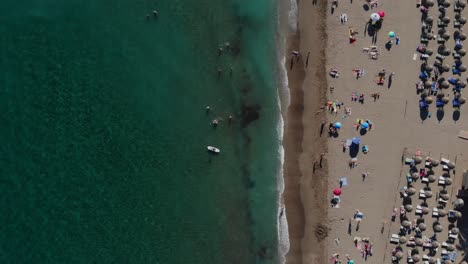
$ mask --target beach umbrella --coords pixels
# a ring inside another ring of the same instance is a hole
[[[438,225],[435,225],[433,229],[434,229],[435,232],[442,232],[443,228],[441,225],[437,224]]]
[[[445,179],[445,185],[449,186],[450,185],[453,183],[453,180],[449,178]]]
[[[448,244],[446,247],[447,250],[450,251],[454,251],[455,248],[454,247],[452,244]]]
[[[418,226],[421,231],[425,231],[427,229],[427,225],[424,223],[420,223]]]
[[[433,248],[437,248],[441,245],[436,241],[432,241],[431,245],[432,245]]]
[[[407,195],[414,195],[416,193],[416,189],[413,187],[409,187],[411,188],[408,188],[406,192],[409,194]]]
[[[422,239],[420,238],[415,238],[415,242],[416,246],[423,246],[424,243]]]
[[[401,244],[405,244],[407,241],[406,237],[402,236],[399,238],[399,243]]]
[[[442,72],[446,72],[450,71],[450,66],[448,64],[444,64],[441,69]],[[447,88],[449,87],[444,87]],[[443,86],[442,88],[444,88]]]
[[[398,259],[401,259],[405,256],[404,255],[402,251],[398,251],[395,253],[395,257]]]
[[[459,199],[456,200],[454,204],[455,206],[455,208],[459,209],[463,207],[464,205],[464,200],[459,198]]]
[[[430,182],[432,183],[436,181],[436,176],[432,174],[428,176],[429,183]]]
[[[443,81],[440,83],[440,87],[445,88],[449,88],[450,86],[449,82],[447,81]]]
[[[461,17],[458,21],[459,23],[464,24],[466,23],[466,18],[465,17]]]
[[[439,165],[439,161],[437,160],[431,160],[431,166],[436,167]]]
[[[412,258],[414,262],[419,262],[421,258],[420,257],[420,256],[416,254],[417,255],[414,255],[410,258]]]
[[[420,178],[420,174],[416,172],[411,175],[411,176],[413,180],[416,180]]]
[[[338,196],[342,194],[342,189],[340,188],[336,188],[333,190],[333,194]]]
[[[428,261],[429,263],[430,264],[436,264],[437,262],[436,258],[432,257],[430,257]]]
[[[415,156],[413,159],[416,164],[417,164],[421,163],[423,159],[422,158],[421,156]]]
[[[459,233],[459,229],[457,228],[452,228],[450,231],[451,233],[456,235],[457,234]]]
[[[458,38],[463,41],[466,40],[466,34],[459,32],[458,33],[455,38]]]
[[[424,215],[425,213],[425,215],[429,213],[429,209],[427,207],[423,207],[421,210]]]
[[[447,1],[444,1],[442,5],[446,8],[450,7],[451,3],[450,2],[446,0]],[[448,21],[447,23],[449,23]]]
[[[342,128],[342,124],[340,122],[336,122],[334,125],[335,128],[340,129]]]
[[[444,28],[440,28],[438,31],[438,34],[443,34],[447,32],[448,31]]]
[[[396,35],[397,34],[393,31],[390,31],[388,34],[388,35],[390,38],[394,38]]]
[[[444,264],[453,264],[453,263],[450,259],[446,259],[443,263]]]
[[[425,191],[425,194],[426,198],[431,198],[433,195],[431,191]]]
[[[421,94],[421,98],[423,99],[428,96],[428,92],[427,91],[423,91]]]
[[[466,6],[466,1],[462,0],[460,0],[456,2],[457,4],[457,6],[462,7],[462,8]]]
[[[429,104],[431,104],[433,102],[433,98],[430,96],[429,96],[425,98],[425,102]]]
[[[447,56],[451,54],[451,50],[450,49],[445,47],[445,48],[442,49],[439,53],[445,56]],[[441,37],[445,39],[444,37],[446,33],[441,36]]]
[[[446,16],[442,18],[442,22],[444,22],[446,24],[450,23],[450,18],[447,16]]]
[[[426,0],[425,2],[425,6],[428,7],[432,7],[434,5],[434,1],[432,0]]]
[[[442,176],[445,177],[450,177],[450,176],[449,172],[446,171],[442,173]],[[445,193],[447,192],[445,191],[444,191]]]
[[[363,122],[361,125],[362,128],[364,129],[368,129],[369,127],[369,123],[367,122]]]
[[[349,260],[348,264],[355,264],[354,260],[350,259],[352,260]]]
[[[426,23],[431,24],[432,24],[434,20],[432,16],[428,16],[425,20]]]
[[[451,162],[450,161],[447,165],[449,169],[454,169],[455,167],[455,163]]]
[[[466,54],[466,50],[465,49],[461,49],[460,51],[459,49],[457,53],[461,56],[465,56]]]
[[[467,87],[466,86],[466,82],[462,81],[460,81],[456,84],[459,86],[463,88]]]
[[[412,205],[410,204],[405,205],[404,207],[407,212],[411,212],[413,209]]]
[[[440,217],[444,217],[448,214],[447,213],[445,210],[441,209],[440,209],[438,213]]]
[[[440,194],[440,198],[444,200],[448,200],[449,199],[449,195],[445,193],[446,194]]]
[[[426,71],[431,72],[433,70],[433,66],[429,64],[426,64],[424,68]]]
[[[427,80],[429,81],[427,81],[424,83],[424,87],[427,88],[427,89],[432,87],[433,83],[434,82]]]
[[[444,104],[446,104],[451,100],[447,97],[444,97],[441,99]]]
[[[460,72],[465,72],[467,69],[468,68],[464,65],[460,65],[462,66],[458,66],[460,67],[458,68]]]
[[[464,104],[466,102],[466,98],[462,97],[461,98],[460,96],[459,101],[460,104]]]
[[[405,221],[402,221],[401,225],[404,227],[409,227],[411,224],[411,222],[407,220],[403,220]]]
[[[385,16],[385,12],[383,11],[379,11],[377,14],[381,17],[379,18],[384,18]]]
[[[450,39],[450,37],[449,33],[443,33],[441,36],[443,39],[448,40]]]
[[[458,219],[460,219],[462,217],[462,213],[458,211],[455,211],[454,213],[454,217]]]
[[[423,52],[426,54],[430,56],[433,54],[433,50],[428,48]]]
[[[380,16],[376,13],[372,13],[370,16],[370,19],[374,22],[376,22],[380,20]]]
[[[356,137],[352,139],[352,143],[358,145],[361,143],[361,139],[358,137]]]

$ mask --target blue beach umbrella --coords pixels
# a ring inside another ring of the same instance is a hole
[[[340,129],[342,128],[342,124],[340,122],[336,122],[334,125],[335,128]]]
[[[356,137],[352,139],[352,143],[358,145],[361,143],[361,139],[358,137]]]
[[[355,264],[354,260],[353,259],[349,260],[348,264],[349,263],[350,264]]]
[[[364,129],[368,129],[369,127],[369,123],[367,122],[363,122],[361,125],[362,128]]]
[[[390,38],[394,38],[396,36],[395,32],[391,31],[388,33],[388,35]]]

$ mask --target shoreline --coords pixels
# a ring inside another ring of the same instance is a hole
[[[328,185],[327,175],[328,171],[326,159],[320,168],[313,169],[314,161],[319,161],[321,153],[327,153],[327,141],[320,138],[320,123],[327,118],[324,112],[317,113],[326,100],[327,84],[325,67],[326,61],[325,47],[327,39],[326,24],[326,18],[327,2],[314,5],[298,2],[297,32],[291,32],[286,40],[285,65],[287,72],[289,95],[289,105],[285,107],[282,101],[282,114],[284,121],[284,136],[283,140],[284,158],[283,168],[285,189],[282,198],[284,202],[289,234],[289,251],[286,256],[286,263],[323,263],[326,258],[326,240],[328,229],[326,225],[327,213],[326,193]],[[297,62],[294,58],[294,64],[291,71],[291,50],[299,50],[302,56]],[[307,68],[305,62],[308,52],[310,52],[309,62]]]

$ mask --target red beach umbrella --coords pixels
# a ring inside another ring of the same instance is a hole
[[[337,188],[333,190],[333,194],[338,196],[342,194],[342,189],[341,188]]]
[[[386,17],[385,16],[385,12],[383,11],[379,11],[377,14],[382,18]]]

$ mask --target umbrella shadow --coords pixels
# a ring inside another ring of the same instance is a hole
[[[357,156],[359,152],[359,145],[355,144],[351,144],[351,146],[349,148],[349,154],[351,158],[353,158],[357,157]]]
[[[367,23],[366,26],[367,32],[368,36],[373,37],[376,35],[376,31],[374,27],[373,27],[371,23]]]
[[[365,4],[363,6],[364,11],[369,11],[370,9],[369,5]]]
[[[422,121],[423,119],[423,121],[427,119],[429,114],[429,111],[426,109],[421,109],[420,112],[420,117]]]
[[[360,131],[360,135],[363,136],[367,133],[367,129],[361,128]]]
[[[460,118],[460,112],[457,108],[456,111],[455,109],[452,115],[452,118],[455,122],[459,120]]]
[[[437,119],[439,122],[443,119],[445,114],[443,109],[438,109],[437,112]]]

